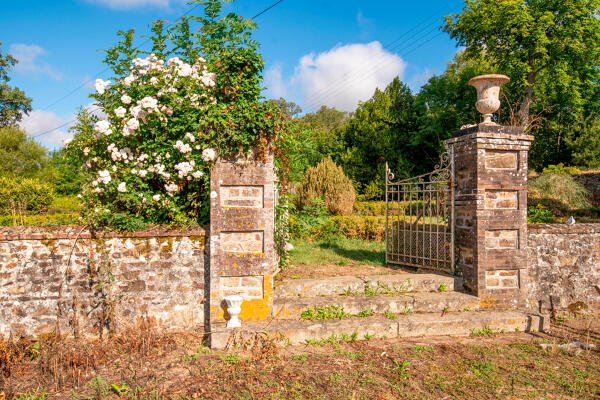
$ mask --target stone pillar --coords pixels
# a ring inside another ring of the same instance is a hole
[[[210,277],[209,316],[210,342],[212,347],[224,347],[231,331],[225,328],[226,310],[223,298],[230,295],[241,295],[244,300],[241,307],[240,319],[244,328],[244,321],[252,321],[264,320],[270,315],[273,301],[273,277],[275,265],[274,242],[274,183],[275,179],[273,157],[269,155],[265,161],[251,157],[247,159],[217,160],[211,174],[210,196],[211,200],[210,225]]]
[[[481,124],[457,131],[445,144],[454,147],[455,162],[455,217],[456,247],[458,258],[458,268],[463,274],[465,287],[482,298],[482,302],[490,306],[516,306],[525,286],[527,259],[527,189],[528,151],[534,136],[524,134],[520,127]]]

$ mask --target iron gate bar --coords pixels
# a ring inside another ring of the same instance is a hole
[[[448,147],[441,157],[440,162],[432,172],[407,179],[394,182],[394,175],[386,162],[386,263],[398,264],[452,273],[455,265],[454,228],[454,166],[453,147]]]

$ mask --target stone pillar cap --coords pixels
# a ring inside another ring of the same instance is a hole
[[[507,76],[502,74],[488,74],[484,75],[480,75],[472,78],[468,81],[468,85],[473,86],[477,82],[481,80],[488,80],[495,79],[499,81],[502,84],[508,83],[511,79]]]

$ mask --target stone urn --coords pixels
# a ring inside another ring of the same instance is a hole
[[[503,84],[507,83],[511,80],[508,76],[499,74],[489,74],[474,77],[469,80],[468,84],[476,88],[477,92],[477,98],[476,107],[479,112],[483,114],[483,120],[480,124],[489,125],[496,125],[496,123],[491,120],[492,116],[500,107],[501,103],[499,99],[500,89]]]
[[[230,318],[227,322],[227,328],[236,328],[241,327],[241,322],[238,317],[241,311],[241,305],[243,301],[242,297],[238,295],[233,295],[224,297],[224,301],[227,307],[227,312]]]

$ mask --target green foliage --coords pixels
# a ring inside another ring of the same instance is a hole
[[[25,93],[16,87],[12,87],[7,84],[10,80],[8,73],[18,61],[9,54],[3,55],[0,50],[0,127],[8,127],[14,125],[21,120],[23,114],[27,114],[32,111],[31,103],[31,99],[26,97]],[[0,46],[3,44],[0,41]]]
[[[571,175],[580,173],[581,171],[576,167],[570,166],[566,166],[562,163],[560,163],[556,165],[549,165],[542,170],[544,174],[548,173],[559,174],[567,174]]]
[[[599,77],[597,67],[600,54],[600,22],[597,17],[600,10],[600,1],[594,0],[546,1],[519,0],[498,2],[491,0],[474,0],[466,3],[461,13],[447,16],[443,28],[461,46],[465,46],[467,57],[479,57],[483,54],[493,60],[500,72],[511,76],[511,93],[518,94],[519,112],[519,123],[526,127],[529,123],[529,108],[533,100],[534,88],[542,72],[556,90],[570,96],[564,98],[565,103],[581,106],[586,86]]]
[[[347,151],[341,155],[341,161],[347,175],[362,188],[372,182],[384,182],[384,170],[386,161],[398,177],[406,177],[423,168],[427,168],[427,159],[419,147],[418,152],[412,142],[412,137],[417,128],[417,110],[414,97],[409,88],[396,77],[383,91],[377,89],[373,97],[360,105],[351,119],[340,129]],[[433,158],[438,159],[437,151]]]
[[[385,317],[391,320],[396,320],[396,315],[392,312],[388,310],[384,314]]]
[[[599,71],[600,55],[600,20],[596,17],[600,11],[600,0],[543,1],[519,0],[498,2],[493,0],[474,0],[466,2],[461,13],[447,16],[443,29],[465,49],[465,58],[474,61],[485,59],[492,67],[485,72],[505,73],[512,81],[503,88],[503,108],[510,112],[499,115],[503,123],[528,127],[535,137],[530,154],[530,166],[538,170],[549,164],[577,162],[577,164],[592,167],[598,166],[598,155],[600,151],[600,134],[597,110],[600,103]]]
[[[563,173],[544,173],[529,182],[529,188],[536,190],[545,198],[555,200],[561,203],[570,209],[583,209],[591,207],[589,191],[586,189],[571,176]]]
[[[321,198],[314,198],[312,202],[297,212],[294,205],[290,203],[291,210],[294,212],[289,216],[290,231],[291,235],[296,238],[307,238],[320,235],[321,231],[321,227],[329,222],[329,215]]]
[[[275,218],[274,241],[274,245],[278,260],[278,264],[280,268],[284,268],[288,266],[289,262],[289,252],[287,248],[287,245],[290,239],[290,228],[288,198],[283,196],[279,198],[275,207]]]
[[[301,313],[301,319],[308,320],[320,320],[341,319],[351,317],[352,315],[345,312],[343,308],[338,306],[332,305],[325,306],[315,306],[306,310]]]
[[[443,293],[446,292],[447,288],[447,287],[443,282],[437,289],[437,290],[439,293]]]
[[[46,400],[46,395],[44,390],[42,390],[40,394],[38,391],[33,391],[25,393],[15,397],[13,397],[13,400]]]
[[[386,201],[355,201],[353,208],[353,214],[364,216],[385,216],[386,206]]]
[[[49,170],[50,160],[47,155],[46,149],[32,139],[27,137],[26,133],[16,126],[0,127],[0,176],[21,177],[29,178],[34,177],[43,177],[48,178],[50,174]]]
[[[93,121],[89,115],[80,114],[75,139],[68,147],[66,159],[74,165],[85,165],[85,178],[82,190],[85,222],[93,226],[109,225],[121,229],[132,229],[148,223],[201,224],[207,222],[209,211],[209,170],[217,155],[224,158],[248,154],[255,149],[255,157],[265,159],[270,149],[277,152],[276,142],[280,131],[280,112],[272,103],[260,101],[260,84],[264,62],[258,51],[258,43],[251,38],[256,23],[231,13],[223,13],[221,0],[194,0],[190,4],[198,3],[204,6],[204,16],[186,16],[166,31],[164,21],[155,21],[151,27],[152,48],[146,54],[133,48],[133,31],[120,31],[118,43],[106,51],[105,62],[115,75],[111,82],[96,81],[97,94],[91,95],[107,114],[107,119],[95,122],[93,132],[89,128]],[[144,59],[136,58],[140,53],[149,55]],[[180,55],[165,63],[166,57]]]
[[[328,212],[334,215],[350,215],[355,199],[355,191],[350,179],[346,177],[341,167],[339,167],[328,157],[320,162],[317,166],[308,169],[301,184],[297,187],[297,194],[295,198],[296,205],[301,209],[308,205],[312,204],[315,198],[322,198],[324,205]]]
[[[52,203],[54,196],[53,189],[51,185],[36,179],[19,179],[0,177],[0,212],[7,214],[16,213],[37,212],[44,211]]]
[[[68,225],[72,225],[80,223],[80,214],[70,213],[60,213],[56,214],[34,215],[0,215],[0,226],[47,226]]]
[[[490,327],[489,326],[484,324],[480,329],[473,329],[472,331],[472,335],[480,337],[485,336],[489,336],[495,333],[495,330]]]
[[[371,316],[375,314],[373,310],[371,309],[364,309],[366,310],[362,310],[358,313],[354,315],[357,317],[367,317]]]
[[[374,241],[381,241],[385,239],[385,217],[379,216],[360,216],[353,215],[349,216],[339,216],[331,217],[331,223],[321,226],[321,235],[338,235],[352,239],[360,239]]]
[[[554,223],[556,220],[555,216],[552,213],[547,207],[542,204],[538,204],[535,206],[529,206],[528,209],[527,218],[529,223]]]
[[[306,114],[298,119],[299,122],[319,131],[331,133],[337,128],[341,127],[345,123],[349,116],[347,112],[340,111],[334,108],[331,108],[324,105],[315,112]]]

